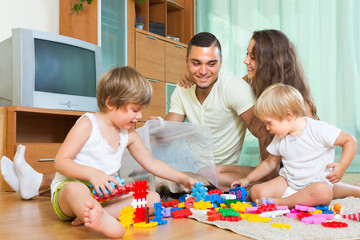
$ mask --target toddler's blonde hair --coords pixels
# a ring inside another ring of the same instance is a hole
[[[289,85],[278,83],[270,86],[264,90],[264,91],[257,100],[254,110],[255,114],[259,119],[263,119],[266,117],[275,118],[273,119],[281,120],[286,118],[288,114],[288,110],[292,111],[295,116],[301,117],[306,115],[306,110],[303,97],[299,91],[295,88]]]
[[[117,67],[110,70],[105,73],[101,78],[97,86],[97,101],[100,111],[105,112],[107,111],[106,101],[108,98],[108,104],[117,108],[117,109],[126,107],[127,104],[131,103],[140,105],[145,107],[149,105],[151,101],[153,91],[150,82],[146,79],[138,72],[134,69],[125,65],[124,67]]]

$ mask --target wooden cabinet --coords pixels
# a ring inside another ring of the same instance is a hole
[[[185,59],[187,52],[187,47],[184,46],[180,44],[172,43],[168,43],[165,47],[165,54],[166,52],[165,59],[166,59],[165,64],[165,76],[166,82],[177,83],[179,77],[183,75],[187,71]]]
[[[2,129],[6,128],[6,132],[1,132],[2,138],[2,142],[0,152],[12,160],[19,144],[26,146],[25,157],[26,161],[37,171],[41,173],[54,172],[53,164],[53,160],[61,144],[64,140],[67,134],[77,120],[84,112],[75,111],[59,110],[14,106],[9,107],[0,107],[0,125]],[[2,191],[12,189],[4,184],[3,184],[1,190]]]
[[[135,65],[137,70],[141,73],[147,78],[159,80],[165,80],[165,42],[156,37],[152,35],[148,34],[136,33],[136,44]]]
[[[153,88],[153,95],[151,103],[147,108],[143,110],[142,115],[142,120],[145,121],[151,116],[159,116],[164,117],[166,114],[166,83],[162,81],[154,80],[150,80],[150,82]],[[142,127],[144,124],[143,122],[140,122],[136,123],[136,128]]]

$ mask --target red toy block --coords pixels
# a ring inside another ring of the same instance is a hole
[[[235,221],[239,221],[243,219],[241,217],[233,216],[229,216],[227,217],[222,217],[221,220],[224,221],[233,221],[231,222]]]
[[[147,181],[145,180],[141,181],[137,181],[133,182],[133,195],[135,199],[142,199],[142,198],[146,199],[147,193],[148,195],[147,188],[148,190]]]
[[[256,212],[256,214],[260,214],[264,212],[274,211],[277,210],[276,205],[274,204],[263,204],[259,207],[258,208]]]
[[[218,189],[216,189],[208,191],[209,196],[210,195],[218,193],[219,195],[219,196],[224,193],[222,190]]]
[[[222,214],[217,212],[218,213],[216,213],[209,215],[208,214],[208,219],[209,221],[213,221],[218,220],[222,218]]]
[[[296,214],[300,221],[302,220],[302,218],[308,217],[312,216],[312,214],[303,212],[300,212]]]
[[[169,207],[179,204],[179,200],[175,200],[171,201],[163,202],[162,205],[164,207]]]
[[[171,213],[174,218],[184,218],[184,217],[186,218],[191,215],[192,215],[192,212],[188,209],[182,209],[174,211]]]
[[[187,209],[194,208],[193,203],[197,201],[196,200],[195,198],[189,198],[185,200],[185,206]]]
[[[325,222],[321,223],[322,226],[330,228],[341,228],[348,227],[348,224],[344,222],[341,222],[334,221],[330,222]]]
[[[145,208],[136,208],[135,212],[134,213],[135,217],[134,218],[134,223],[143,222],[145,222],[146,218],[146,213]]]

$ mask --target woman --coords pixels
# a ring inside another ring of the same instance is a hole
[[[243,79],[247,81],[253,88],[256,99],[260,96],[263,91],[269,86],[276,83],[282,83],[293,86],[303,95],[307,110],[307,116],[315,119],[319,119],[316,113],[316,106],[311,94],[309,85],[304,74],[294,46],[286,36],[285,34],[277,30],[263,30],[254,32],[249,44],[246,57],[243,63],[247,66],[248,74]],[[233,180],[244,177],[254,169],[253,167],[235,165],[217,165],[217,176],[221,182],[230,184]],[[351,196],[360,197],[360,187],[340,182],[333,186],[333,198],[341,198]],[[184,86],[184,82],[189,85],[189,83],[183,77],[183,81],[179,81],[179,85]],[[270,179],[275,176],[269,176]]]

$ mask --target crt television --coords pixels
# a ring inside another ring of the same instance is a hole
[[[44,108],[73,110],[94,112],[98,110],[96,99],[96,85],[102,74],[102,61],[101,48],[96,45],[76,39],[56,34],[20,28],[12,29],[12,36],[0,43],[0,106],[17,105]]]

